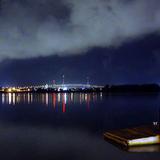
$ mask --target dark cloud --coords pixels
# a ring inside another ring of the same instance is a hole
[[[56,55],[47,57],[32,58],[27,60],[6,60],[0,63],[0,85],[17,85],[38,84],[51,83],[53,79],[58,83],[62,83],[62,75],[65,74],[65,83],[86,83],[86,77],[90,77],[91,84],[96,83],[100,84],[115,83],[159,83],[160,79],[159,74],[160,76],[160,45],[159,47],[160,36],[151,35],[143,38],[134,42],[126,43],[118,48],[112,48],[108,49],[104,48],[98,48],[90,49],[86,54],[62,57]]]
[[[160,24],[159,16],[160,16],[160,0],[153,0],[146,3],[146,0],[73,0],[61,0],[57,1],[49,0],[1,0],[0,33],[0,55],[1,59],[9,57],[10,58],[15,58],[36,57],[42,55],[46,56],[58,54],[61,55],[82,53],[92,47],[103,47],[118,46],[130,40],[155,32],[159,32]]]

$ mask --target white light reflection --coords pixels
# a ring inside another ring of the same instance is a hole
[[[85,94],[85,101],[87,101],[87,94]]]
[[[80,92],[80,104],[82,104],[82,94]]]
[[[85,94],[82,94],[82,102],[86,101],[85,100]]]
[[[2,104],[11,104],[13,105],[26,103],[28,104],[32,104],[38,102],[38,103],[42,103],[47,106],[52,105],[53,105],[55,109],[56,104],[56,102],[58,106],[59,105],[62,103],[66,105],[70,105],[70,103],[79,103],[84,105],[84,103],[87,104],[88,108],[90,107],[90,103],[95,102],[100,99],[102,99],[102,93],[97,94],[79,93],[69,93],[71,94],[63,93],[54,93],[56,94],[44,93],[39,95],[30,93],[25,94],[21,93],[8,93],[6,94],[2,93],[1,96],[2,96],[1,100]]]
[[[29,105],[30,103],[30,94],[29,92],[27,96],[28,102]]]
[[[16,103],[18,103],[19,105],[20,101],[20,95],[19,93],[16,97]]]
[[[71,94],[71,102],[75,101],[74,100],[74,96],[72,92]]]
[[[13,94],[13,98],[12,96],[13,100],[13,105],[17,104],[16,103],[16,96],[14,92]]]
[[[101,91],[100,96],[100,100],[103,100],[103,93]]]
[[[2,94],[2,104],[5,104],[5,94]]]
[[[12,104],[12,94],[10,93],[8,94],[9,98],[9,104]]]
[[[33,94],[31,94],[30,98],[30,102],[33,103]]]
[[[65,92],[64,97],[64,101],[66,105],[67,102],[67,94]]]
[[[46,94],[46,102],[45,100],[47,107],[49,103],[49,97],[47,92]]]
[[[60,93],[58,93],[58,103],[60,103],[61,97]]]

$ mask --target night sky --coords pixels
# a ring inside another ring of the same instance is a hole
[[[160,83],[160,0],[154,0],[149,1],[145,0],[57,0],[0,0],[0,85],[25,85],[50,83],[54,80],[58,83],[62,83],[62,75],[65,74],[65,83],[86,83],[86,77],[89,77],[91,84],[108,84],[149,83]]]

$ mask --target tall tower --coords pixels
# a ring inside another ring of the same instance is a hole
[[[89,85],[89,77],[87,77],[87,85]]]
[[[65,76],[63,74],[62,79],[62,83],[64,86],[65,80],[64,81]]]

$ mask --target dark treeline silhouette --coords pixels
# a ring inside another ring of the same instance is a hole
[[[159,92],[160,90],[160,86],[157,84],[147,84],[139,85],[133,84],[135,85],[107,85],[104,87],[104,91],[107,92],[116,92],[114,93],[119,92]]]

